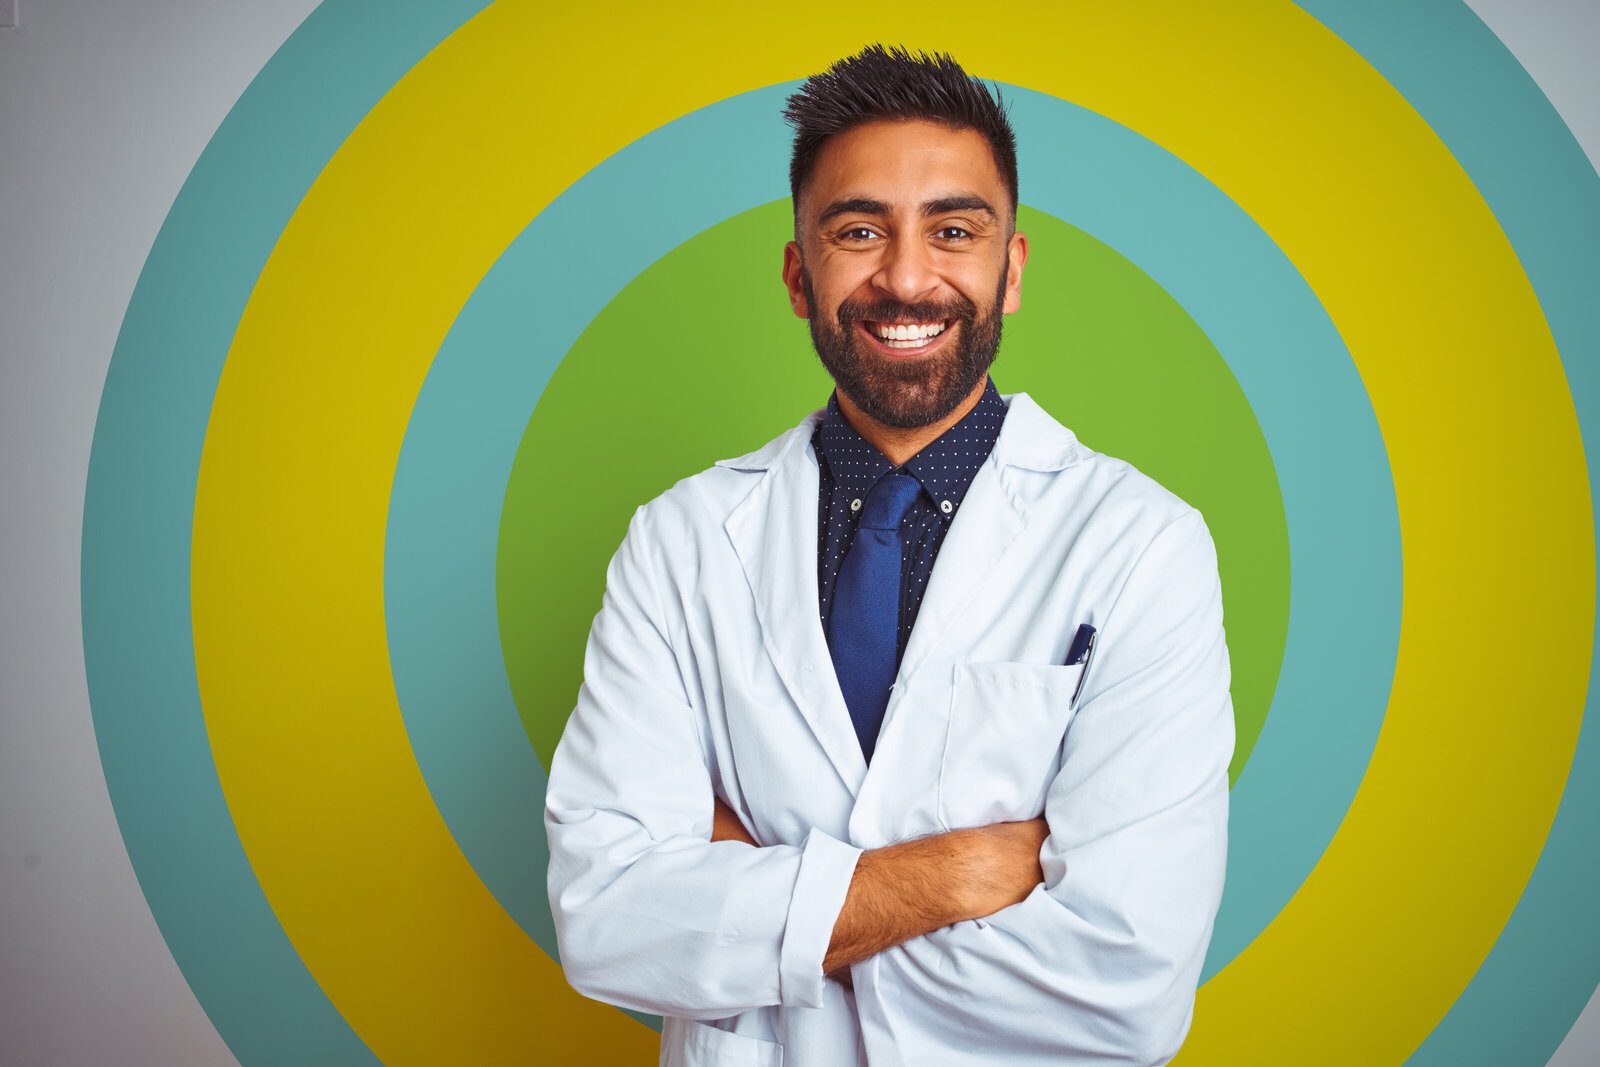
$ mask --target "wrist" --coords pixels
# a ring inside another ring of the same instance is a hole
[[[950,854],[948,869],[951,880],[949,896],[952,908],[951,923],[979,918],[992,912],[992,869],[995,863],[992,836],[987,826],[956,830],[943,835]]]

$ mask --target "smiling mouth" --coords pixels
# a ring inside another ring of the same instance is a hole
[[[899,351],[914,351],[931,346],[945,333],[952,321],[947,319],[930,322],[880,322],[861,320],[860,325],[867,335],[888,349]]]

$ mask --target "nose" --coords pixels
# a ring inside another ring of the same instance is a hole
[[[903,303],[911,303],[928,298],[939,285],[939,279],[935,271],[930,251],[916,236],[907,237],[895,236],[887,240],[880,266],[871,280],[877,289]]]

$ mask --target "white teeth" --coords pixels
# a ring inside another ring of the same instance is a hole
[[[946,325],[942,322],[924,324],[880,324],[877,328],[878,337],[886,341],[919,341],[934,337],[943,332]]]

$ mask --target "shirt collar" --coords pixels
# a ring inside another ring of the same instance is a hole
[[[967,414],[905,463],[901,469],[915,476],[935,502],[950,501],[953,506],[947,517],[952,517],[976,474],[989,455],[1000,432],[1008,408],[990,377],[978,402]],[[862,437],[844,416],[833,393],[813,439],[818,454],[826,460],[836,488],[853,497],[863,497],[884,474],[896,469],[878,448]]]

